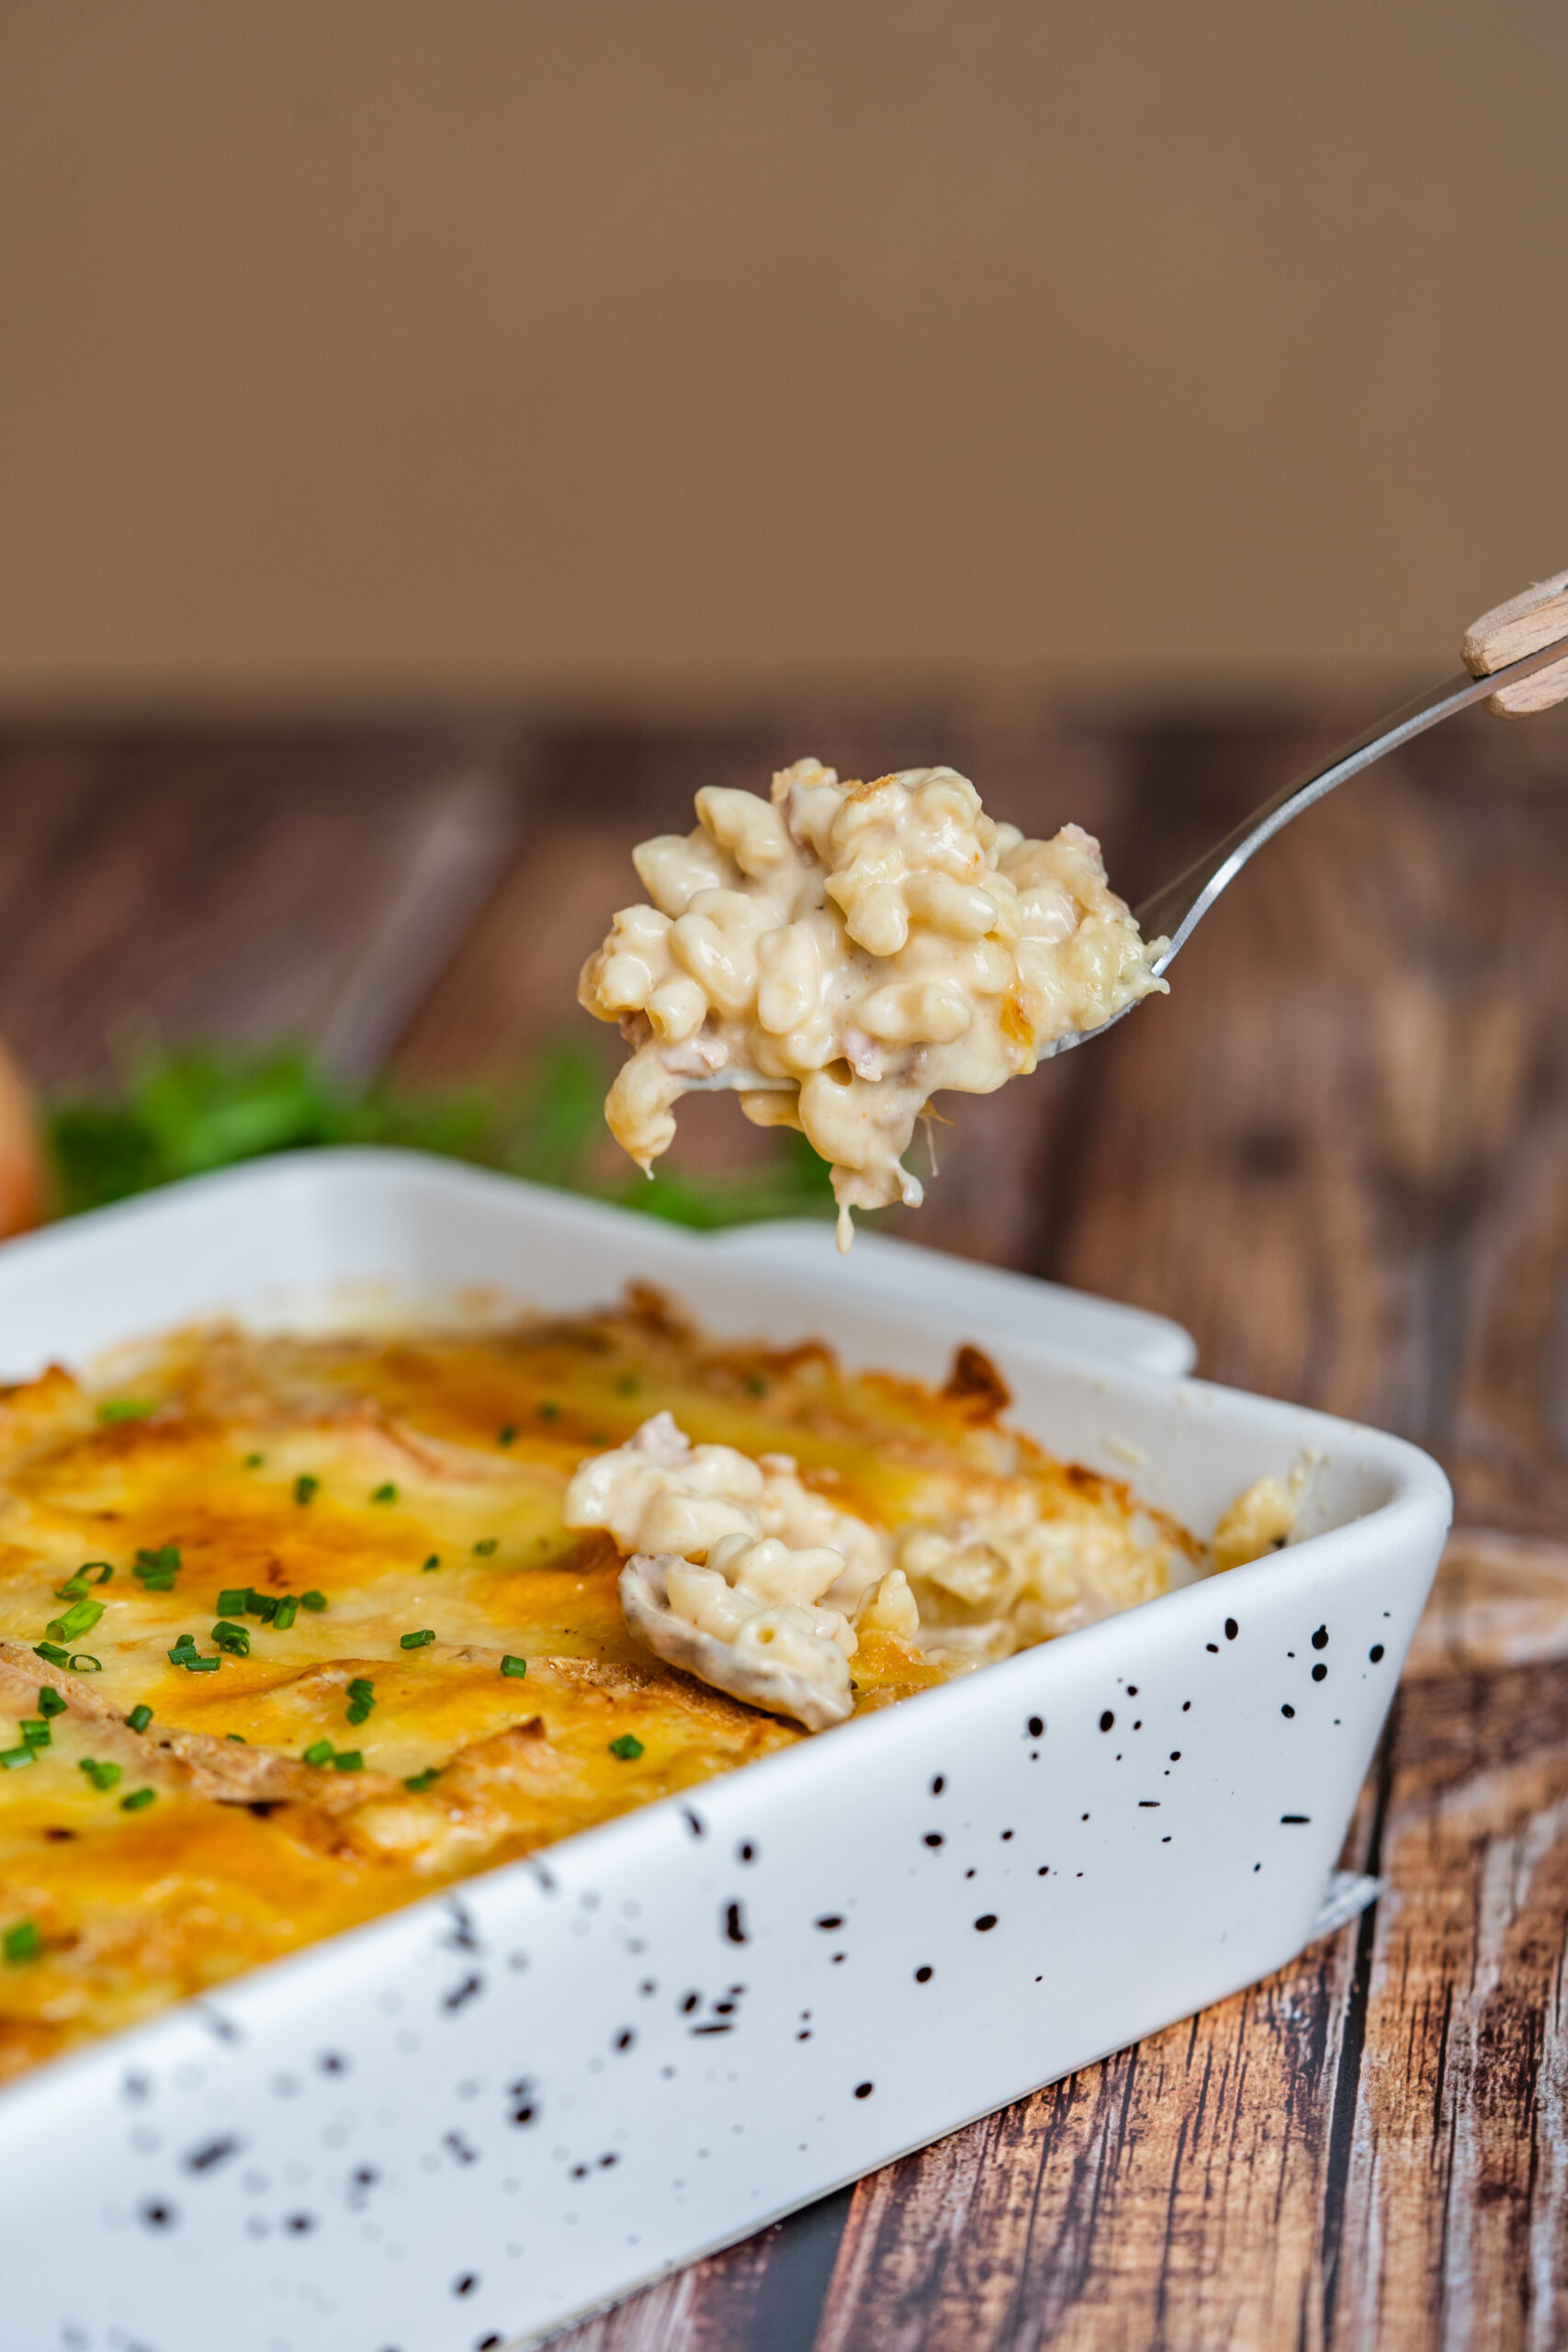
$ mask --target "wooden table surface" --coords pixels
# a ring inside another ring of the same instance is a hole
[[[1160,1309],[1194,1331],[1206,1375],[1384,1425],[1434,1450],[1455,1483],[1458,1529],[1345,1858],[1388,1883],[1377,1906],[1266,1983],[931,2147],[573,2333],[571,2352],[1120,2352],[1120,2347],[1551,2347],[1568,2338],[1568,712],[1512,725],[1471,714],[1344,791],[1266,852],[1183,954],[1171,998],[999,1096],[961,1104],[919,1238]],[[1134,899],[1378,706],[1378,697],[1159,721],[954,695],[879,707],[821,697],[705,721],[536,719],[504,714],[366,724],[9,728],[0,738],[0,1030],[46,1087],[102,1080],[138,1036],[314,1037],[346,1069],[434,1080],[494,1069],[579,1023],[570,982],[607,910],[634,895],[626,848],[645,832],[687,825],[693,789],[710,780],[764,787],[771,768],[809,749],[853,775],[946,757],[1031,831],[1074,817],[1101,834],[1115,881]],[[763,1142],[718,1103],[682,1115],[694,1160],[739,1160]]]

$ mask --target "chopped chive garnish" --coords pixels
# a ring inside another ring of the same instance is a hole
[[[102,1671],[102,1661],[92,1654],[72,1654],[69,1658],[68,1664],[71,1670],[79,1673],[95,1673]]]
[[[312,1766],[321,1766],[331,1761],[333,1752],[333,1745],[330,1740],[323,1738],[313,1743],[302,1752],[302,1760]]]
[[[231,1732],[225,1736],[228,1740],[235,1744],[248,1744],[244,1736],[234,1732]]]
[[[96,1790],[106,1792],[118,1785],[122,1776],[122,1769],[118,1762],[85,1758],[80,1760],[79,1768],[86,1776]]]
[[[308,1506],[320,1488],[320,1478],[312,1474],[302,1474],[295,1479],[293,1491],[296,1503],[300,1506]]]
[[[52,1743],[52,1736],[49,1723],[40,1719],[26,1719],[18,1722],[17,1728],[23,1744],[35,1748],[50,1747]]]
[[[93,1583],[101,1586],[112,1580],[115,1574],[115,1568],[111,1563],[101,1561],[91,1561],[83,1564],[77,1574],[85,1577],[90,1570],[96,1569],[98,1573],[90,1579]]]
[[[218,1648],[227,1654],[240,1657],[248,1657],[250,1652],[250,1636],[248,1629],[242,1624],[220,1619],[211,1628],[211,1637]]]
[[[279,1603],[276,1598],[250,1588],[245,1597],[244,1613],[255,1616],[267,1624],[275,1622]]]
[[[371,1682],[359,1677],[347,1685],[347,1693],[350,1702],[347,1712],[347,1720],[351,1725],[358,1725],[367,1721],[377,1702]]]
[[[310,1611],[318,1613],[326,1611],[329,1605],[326,1595],[316,1589],[304,1593],[299,1597],[300,1606]]]
[[[587,1442],[592,1446],[605,1445],[609,1443],[609,1432],[596,1431],[588,1432]]]
[[[58,1668],[65,1668],[68,1664],[68,1654],[65,1649],[47,1640],[34,1645],[34,1653],[49,1663]]]
[[[60,1600],[75,1600],[85,1596],[87,1590],[86,1580],[78,1570],[64,1583],[54,1588],[54,1597]]]
[[[88,1631],[99,1622],[105,1613],[105,1603],[80,1599],[59,1618],[48,1623],[45,1630],[50,1638],[67,1644],[77,1636]]]
[[[26,1768],[35,1761],[34,1749],[24,1743],[17,1747],[0,1751],[0,1769],[14,1770]]]
[[[281,1598],[276,1601],[271,1620],[275,1630],[288,1630],[293,1625],[298,1612],[299,1601],[296,1596],[288,1595]]]
[[[623,1760],[635,1760],[644,1754],[643,1744],[633,1735],[627,1734],[619,1736],[609,1744],[609,1751]]]
[[[398,1498],[398,1488],[393,1482],[386,1482],[371,1492],[369,1498],[373,1504],[393,1504]]]
[[[105,1401],[97,1407],[97,1418],[100,1422],[107,1424],[145,1419],[156,1411],[157,1404],[155,1399],[124,1398]]]
[[[472,1547],[474,1555],[478,1556],[489,1556],[494,1554],[498,1546],[498,1539],[491,1537],[477,1541]]]
[[[372,1710],[372,1702],[356,1702],[350,1704],[346,1712],[346,1720],[351,1726],[357,1727],[368,1720]]]
[[[517,1426],[513,1423],[507,1423],[498,1431],[497,1443],[503,1447],[509,1447],[515,1442],[518,1433]]]
[[[120,1799],[120,1809],[129,1812],[135,1812],[142,1810],[155,1803],[156,1791],[150,1787],[143,1787],[133,1792]]]
[[[407,1651],[433,1644],[435,1638],[434,1629],[425,1628],[406,1634],[400,1637],[400,1646]]]
[[[246,1610],[250,1596],[248,1588],[226,1589],[219,1593],[216,1604],[218,1616],[226,1618],[243,1615]]]
[[[46,1718],[57,1716],[66,1711],[66,1702],[61,1693],[51,1685],[46,1683],[40,1685],[38,1691],[37,1702],[40,1715]]]
[[[526,1661],[522,1657],[506,1653],[501,1660],[500,1672],[503,1678],[522,1679],[527,1672]]]
[[[36,1959],[41,1951],[42,1939],[36,1923],[28,1918],[16,1924],[5,1931],[3,1941],[4,1957],[7,1964],[16,1965]]]
[[[641,1383],[635,1374],[625,1374],[618,1378],[615,1385],[617,1393],[623,1396],[629,1396],[638,1394]]]
[[[127,1719],[128,1724],[135,1733],[144,1732],[152,1720],[153,1712],[150,1706],[144,1703],[140,1703],[130,1712]]]
[[[210,1673],[220,1671],[221,1662],[219,1657],[206,1657],[191,1655],[183,1660],[187,1671],[197,1673]]]
[[[426,1558],[422,1565],[422,1572],[429,1572],[438,1569],[440,1566],[440,1558],[438,1555],[433,1554]]]
[[[248,1468],[256,1468],[264,1465],[265,1459],[265,1453],[260,1452],[252,1452],[244,1457],[244,1466]]]
[[[355,1678],[346,1686],[349,1698],[372,1702],[374,1698],[374,1686],[372,1681],[366,1678]]]
[[[178,1546],[168,1544],[155,1549],[139,1548],[133,1563],[132,1572],[150,1591],[168,1591],[181,1566],[181,1554]]]
[[[743,1384],[748,1394],[759,1397],[766,1394],[768,1383],[761,1374],[753,1374],[746,1376]]]
[[[440,1776],[440,1769],[433,1766],[404,1779],[404,1787],[412,1792],[419,1793],[427,1791]]]
[[[339,1771],[357,1771],[363,1769],[363,1756],[361,1751],[337,1751],[333,1758],[333,1769]]]
[[[561,1407],[553,1401],[542,1401],[537,1408],[539,1419],[547,1422],[558,1420],[561,1415]]]

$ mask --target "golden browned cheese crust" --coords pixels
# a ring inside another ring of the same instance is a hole
[[[1029,1487],[1053,1521],[1082,1526],[1086,1541],[1124,1540],[1136,1506],[1115,1484],[1056,1464],[998,1420],[999,1392],[967,1364],[944,1394],[881,1375],[845,1376],[827,1351],[718,1348],[646,1296],[618,1312],[477,1336],[260,1340],[223,1327],[176,1335],[106,1390],[53,1371],[0,1398],[0,2080],[299,1946],[795,1741],[798,1729],[704,1687],[637,1646],[616,1604],[617,1555],[608,1538],[563,1531],[561,1498],[575,1465],[667,1408],[694,1440],[794,1455],[808,1485],[890,1532]],[[944,1669],[889,1634],[866,1632],[853,1663],[857,1709],[889,1702],[942,1679]],[[1157,1546],[1147,1567],[1129,1600],[1161,1588]]]

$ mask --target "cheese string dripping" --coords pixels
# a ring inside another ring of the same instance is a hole
[[[973,784],[949,767],[919,768],[853,785],[809,758],[774,775],[770,801],[742,790],[707,786],[695,796],[697,829],[641,843],[633,860],[649,901],[622,910],[581,975],[579,999],[596,1017],[618,1023],[633,1052],[611,1087],[604,1111],[614,1135],[645,1172],[675,1137],[674,1103],[690,1090],[734,1090],[753,1124],[797,1128],[831,1168],[841,1250],[851,1246],[852,1209],[920,1204],[922,1185],[901,1161],[931,1094],[942,1089],[984,1094],[1029,1071],[1068,1034],[1095,1029],[1165,982],[1153,970],[1167,941],[1144,942],[1126,904],[1110,889],[1097,842],[1076,825],[1042,842],[987,816]]]

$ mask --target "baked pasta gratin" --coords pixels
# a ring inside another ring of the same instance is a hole
[[[714,1344],[649,1293],[615,1311],[473,1334],[266,1339],[209,1327],[160,1342],[107,1388],[55,1369],[0,1397],[0,2078],[347,1926],[809,1736],[804,1725],[876,1707],[1156,1593],[1205,1557],[1188,1534],[1110,1480],[1053,1460],[1001,1419],[1007,1394],[983,1357],[964,1350],[942,1391],[880,1374],[847,1375],[819,1345],[781,1352]],[[1290,1510],[1257,1490],[1236,1525],[1241,1553],[1280,1540]]]

